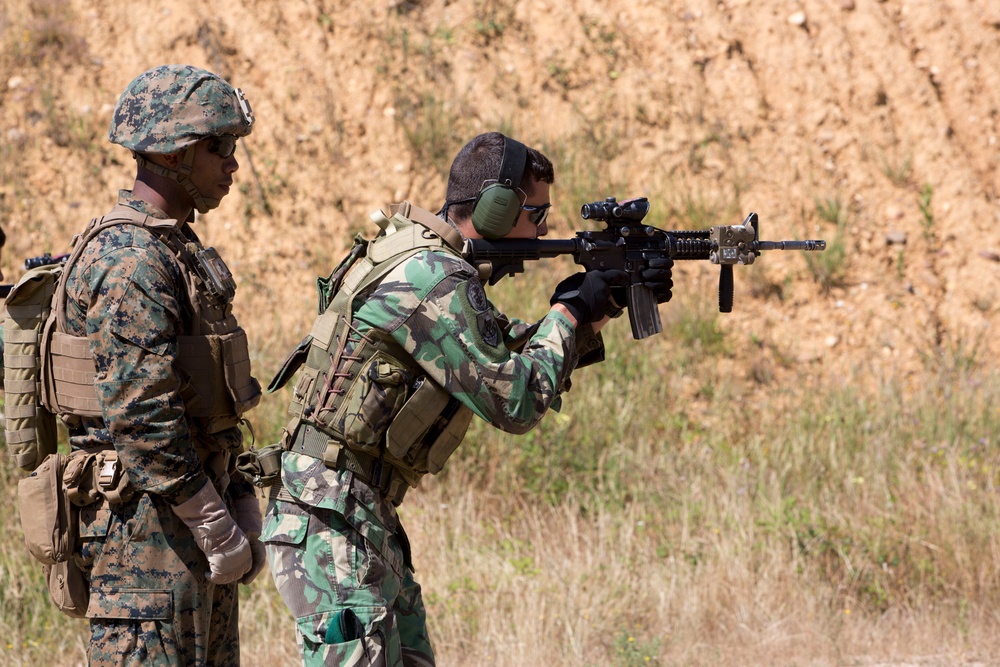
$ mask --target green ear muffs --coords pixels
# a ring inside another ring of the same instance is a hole
[[[476,231],[486,239],[495,239],[503,237],[511,231],[515,225],[522,206],[517,192],[527,161],[527,150],[526,145],[504,136],[504,153],[497,181],[482,189],[476,199],[472,216],[472,224]]]

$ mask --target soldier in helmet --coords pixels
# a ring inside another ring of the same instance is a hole
[[[238,163],[234,154],[238,139],[251,133],[254,117],[244,94],[213,73],[184,64],[151,68],[133,80],[120,97],[110,127],[109,140],[130,150],[138,165],[133,189],[119,191],[117,205],[78,236],[53,300],[56,326],[49,360],[53,382],[48,400],[69,426],[73,460],[93,468],[94,489],[83,482],[71,490],[81,504],[76,561],[89,580],[90,665],[239,665],[237,583],[250,584],[265,563],[260,541],[260,508],[252,486],[235,473],[235,457],[242,448],[239,424],[244,413],[259,402],[261,388],[251,374],[246,335],[231,311],[236,284],[216,250],[203,247],[192,227],[195,213],[215,209],[231,188]]]
[[[505,432],[524,433],[536,426],[550,408],[557,408],[573,369],[604,358],[600,330],[612,315],[622,312],[612,297],[626,274],[615,270],[577,273],[556,286],[548,313],[534,325],[505,317],[487,298],[483,283],[487,276],[462,258],[463,239],[536,238],[545,234],[553,165],[542,153],[494,131],[475,138],[459,152],[451,168],[445,205],[438,216],[405,203],[389,212],[371,215],[382,230],[370,243],[359,238],[349,256],[320,285],[321,311],[308,336],[288,360],[269,389],[280,387],[300,367],[280,461],[280,477],[271,487],[263,537],[276,587],[296,619],[297,638],[305,665],[434,665],[420,585],[414,579],[409,544],[396,509],[425,473],[438,473],[462,440],[474,414]],[[643,274],[661,302],[671,297],[670,259]]]

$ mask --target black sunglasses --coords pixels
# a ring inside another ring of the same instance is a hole
[[[540,206],[522,205],[521,209],[529,213],[528,218],[530,222],[537,226],[541,226],[545,222],[551,203],[547,203]]]
[[[238,138],[234,135],[222,135],[209,138],[208,150],[213,153],[223,158],[228,158],[234,154]]]

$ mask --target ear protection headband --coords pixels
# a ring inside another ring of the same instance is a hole
[[[475,230],[486,239],[497,239],[509,233],[515,225],[521,209],[521,204],[518,194],[518,188],[527,163],[527,149],[525,145],[508,137],[504,137],[504,152],[497,181],[482,189],[476,198],[472,216],[472,223]]]

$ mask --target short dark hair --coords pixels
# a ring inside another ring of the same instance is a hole
[[[471,218],[474,205],[473,201],[487,183],[496,181],[499,174],[503,157],[505,136],[499,132],[488,132],[475,137],[462,148],[456,156],[451,165],[447,187],[445,208],[453,219],[460,220]],[[528,157],[520,183],[524,184],[529,174],[537,181],[552,184],[554,180],[554,169],[551,161],[538,150],[528,147],[527,151]]]

